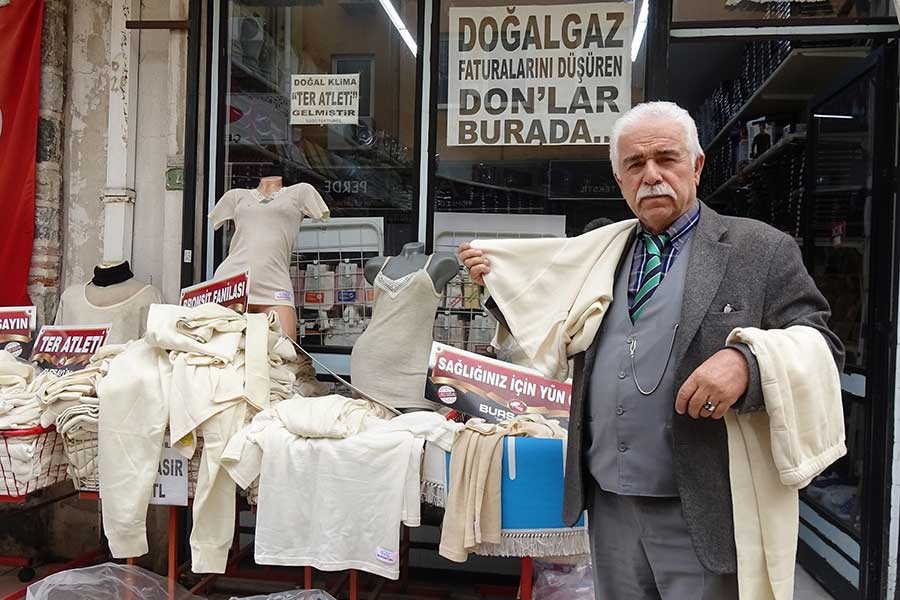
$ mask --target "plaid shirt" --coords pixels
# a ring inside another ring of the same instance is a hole
[[[700,212],[700,202],[696,201],[694,207],[689,210],[677,219],[665,232],[671,240],[662,251],[662,270],[661,281],[674,263],[679,253],[692,234],[699,220]],[[631,305],[634,297],[643,284],[644,267],[650,256],[642,239],[638,236],[635,241],[628,290],[629,308]],[[639,223],[637,227],[638,234],[645,231],[644,227]]]

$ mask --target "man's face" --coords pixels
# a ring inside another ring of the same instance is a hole
[[[654,233],[660,233],[691,207],[696,200],[696,192],[704,162],[702,155],[697,158],[696,163],[692,163],[684,128],[674,121],[660,117],[654,117],[632,127],[624,132],[618,140],[618,149],[621,163],[616,178],[629,207],[647,229]]]

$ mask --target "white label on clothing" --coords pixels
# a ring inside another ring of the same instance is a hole
[[[376,553],[376,558],[380,561],[391,565],[396,564],[397,560],[397,553],[378,546]]]
[[[275,300],[293,301],[293,297],[292,292],[283,290],[279,290],[274,292],[273,296]]]
[[[159,462],[157,480],[154,482],[150,504],[161,505],[188,506],[188,460],[172,448],[164,448]]]

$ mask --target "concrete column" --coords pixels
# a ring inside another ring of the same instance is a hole
[[[104,213],[103,261],[108,262],[131,260],[135,193],[134,188],[136,138],[137,124],[137,74],[139,66],[139,35],[126,29],[126,21],[140,18],[140,0],[112,0],[110,30],[110,65],[106,184],[103,197]]]

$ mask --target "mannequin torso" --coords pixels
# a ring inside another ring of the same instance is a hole
[[[267,305],[251,304],[248,308],[249,311],[255,313],[277,313],[283,334],[291,339],[296,339],[296,330],[297,326],[295,308],[282,305]],[[261,198],[260,202],[268,202],[272,200],[277,193],[283,189],[283,179],[279,176],[262,177],[256,189]]]
[[[392,279],[398,279],[423,268],[428,261],[424,245],[419,242],[413,242],[404,245],[400,253],[391,259],[385,267],[387,257],[381,256],[371,259],[364,264],[364,276],[371,285],[384,266],[384,275]],[[459,262],[452,253],[435,253],[428,265],[427,272],[433,283],[435,290],[441,291],[459,272]]]
[[[97,265],[94,270],[94,276],[90,282],[69,286],[61,296],[55,320],[56,325],[92,325],[108,323],[111,327],[108,343],[120,343],[139,338],[143,334],[150,305],[163,302],[162,294],[152,285],[134,278],[127,262]]]

